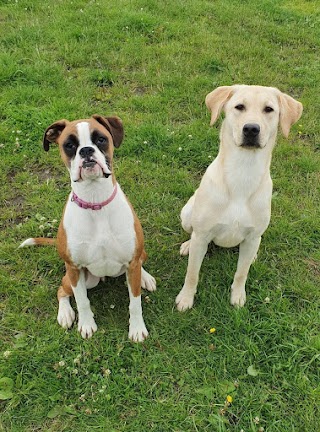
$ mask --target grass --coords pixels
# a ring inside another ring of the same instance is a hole
[[[146,431],[169,432],[203,431],[302,432],[319,430],[319,351],[319,231],[319,62],[317,51],[319,36],[319,13],[316,1],[296,0],[228,1],[182,0],[166,1],[142,0],[109,2],[76,0],[72,1],[1,1],[0,138],[1,223],[0,240],[0,399],[0,430],[17,432],[46,431]],[[107,281],[89,294],[99,329],[91,340],[82,340],[75,327],[65,332],[56,323],[56,289],[63,274],[63,265],[53,248],[16,250],[20,242],[29,236],[55,235],[70,182],[55,147],[47,154],[42,151],[41,140],[45,128],[55,120],[83,118],[95,113],[122,117],[127,137],[115,156],[117,178],[131,200],[143,224],[149,258],[146,267],[158,280],[158,292],[143,296],[144,317],[151,336],[144,344],[136,345],[128,341],[128,297],[123,278]],[[179,211],[197,186],[204,171],[217,152],[219,127],[209,128],[209,114],[204,107],[204,96],[216,86],[237,83],[258,84],[276,86],[304,103],[304,114],[286,142],[280,135],[272,163],[274,193],[271,224],[263,237],[258,259],[249,272],[247,306],[235,311],[229,304],[229,292],[237,260],[237,251],[211,247],[204,260],[194,309],[183,314],[176,312],[173,302],[183,283],[187,260],[178,256],[179,244],[186,239],[179,222]],[[228,395],[232,396],[232,405],[225,404]]]

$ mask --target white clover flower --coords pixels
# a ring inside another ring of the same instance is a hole
[[[108,369],[103,369],[103,376],[105,377],[109,377],[111,374],[111,370],[107,368]]]

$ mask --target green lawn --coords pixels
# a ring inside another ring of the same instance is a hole
[[[320,163],[319,124],[320,93],[319,58],[319,1],[305,0],[174,0],[90,1],[2,0],[0,4],[0,183],[0,265],[0,431],[25,432],[145,431],[170,432],[250,432],[319,432],[320,367],[319,298],[320,267],[319,170]],[[16,249],[26,237],[55,234],[69,188],[69,177],[54,145],[49,153],[42,152],[42,136],[47,126],[59,118],[78,119],[95,113],[121,116],[127,136],[115,155],[116,177],[132,202],[143,225],[149,259],[145,267],[157,278],[158,291],[143,295],[144,318],[151,335],[143,345],[128,341],[128,293],[123,278],[108,280],[89,294],[99,330],[91,340],[82,340],[75,326],[66,332],[56,322],[57,307],[56,292],[65,267],[53,248]],[[203,263],[194,310],[178,314],[174,301],[183,284],[188,259],[179,257],[179,244],[187,238],[180,225],[179,212],[196,187],[208,164],[217,155],[219,127],[209,128],[210,116],[204,105],[205,95],[218,86],[239,83],[275,86],[304,103],[304,114],[286,141],[280,134],[271,165],[274,188],[271,224],[264,235],[258,257],[249,274],[247,304],[241,311],[229,306],[230,289],[239,251],[211,247]]]

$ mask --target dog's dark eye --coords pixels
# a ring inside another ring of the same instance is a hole
[[[78,138],[74,135],[72,134],[68,136],[63,144],[63,148],[65,152],[68,157],[72,157],[75,155],[77,148],[79,144]]]
[[[66,154],[68,157],[72,157],[74,156],[76,152],[77,146],[75,142],[71,140],[68,140],[63,144],[64,150]]]
[[[75,148],[75,144],[73,142],[69,141],[65,143],[64,144],[64,148],[67,150],[71,150]]]
[[[95,129],[92,133],[91,138],[92,141],[100,150],[105,152],[107,150],[108,146],[108,137],[96,130]]]
[[[243,111],[245,108],[246,107],[242,104],[239,104],[235,106],[235,110],[236,109],[240,111]]]
[[[100,136],[97,140],[96,143],[96,145],[101,146],[105,145],[107,141],[105,137]]]
[[[264,109],[264,112],[269,113],[274,111],[274,109],[272,107],[268,106],[267,105]]]

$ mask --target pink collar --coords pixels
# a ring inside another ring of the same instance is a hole
[[[71,201],[75,202],[78,206],[84,209],[100,210],[105,206],[112,202],[115,197],[117,193],[117,182],[114,187],[114,189],[111,195],[107,200],[100,203],[90,203],[85,201],[81,199],[73,192],[71,199]]]

